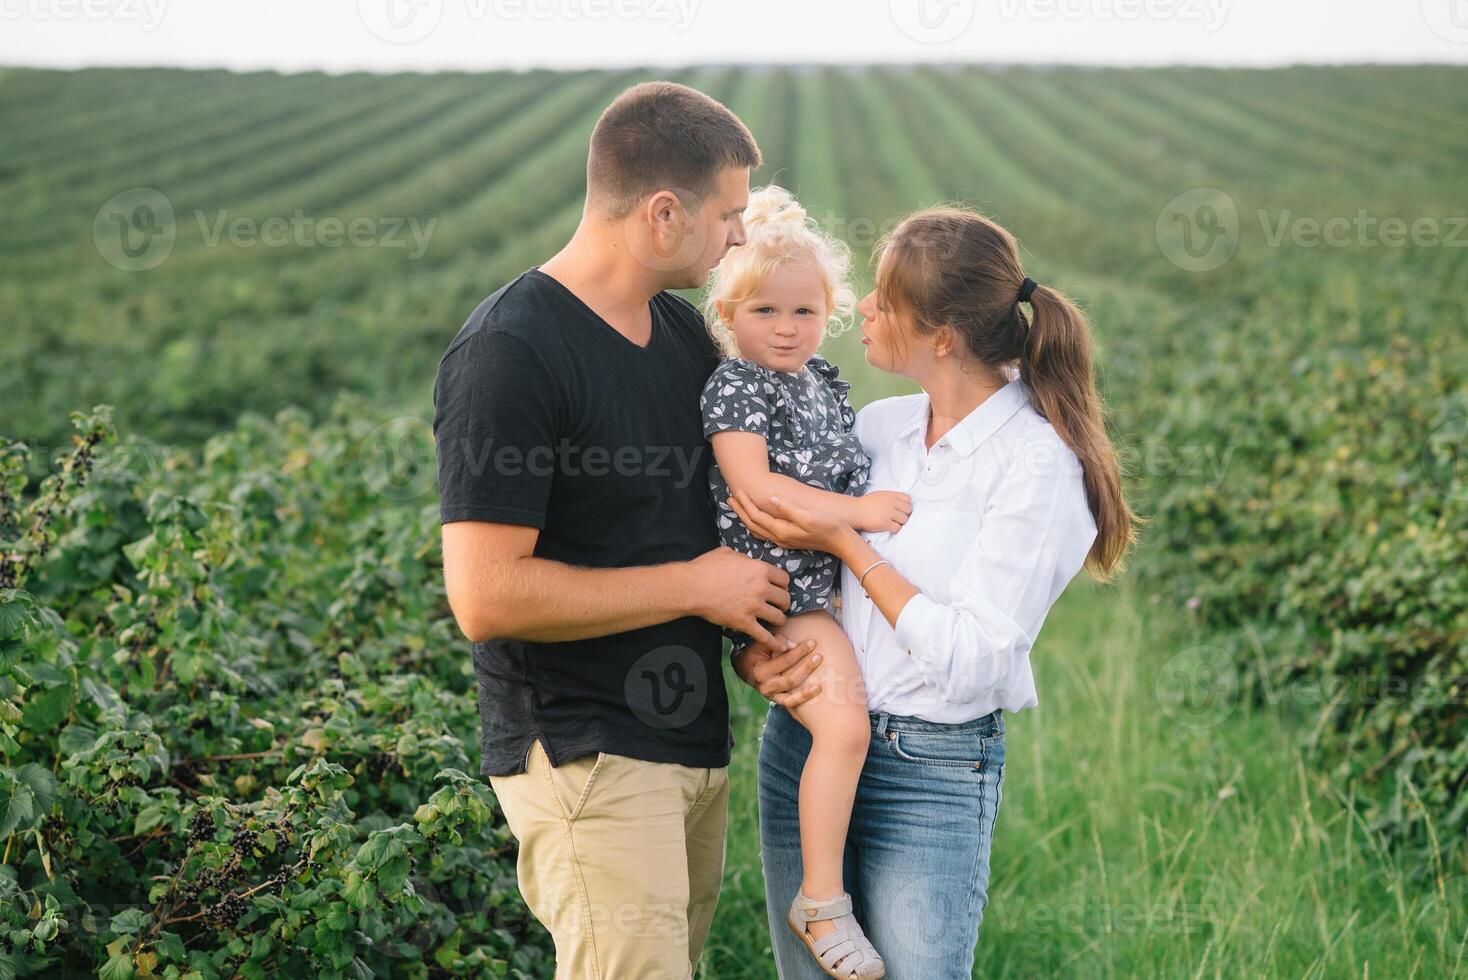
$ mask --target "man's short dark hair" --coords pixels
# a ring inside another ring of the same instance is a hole
[[[758,168],[762,159],[756,141],[742,121],[722,103],[688,86],[662,80],[635,85],[618,96],[600,117],[592,133],[587,165],[588,198],[597,210],[616,218],[628,214],[646,195],[661,189],[690,192],[701,198],[712,190],[721,171],[731,167]]]

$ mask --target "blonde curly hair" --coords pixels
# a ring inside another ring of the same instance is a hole
[[[740,355],[730,324],[721,316],[720,305],[735,305],[755,294],[769,274],[787,263],[806,261],[812,262],[824,282],[827,314],[825,337],[836,336],[850,325],[857,298],[849,282],[851,252],[844,242],[825,233],[787,189],[771,183],[752,192],[744,216],[747,236],[745,244],[731,248],[711,273],[703,308],[708,329],[726,358]]]

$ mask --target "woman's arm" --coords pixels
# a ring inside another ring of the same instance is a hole
[[[1081,567],[1095,535],[1095,525],[1086,506],[1083,490],[1070,481],[1014,467],[1006,484],[995,492],[976,536],[952,578],[947,602],[939,602],[922,592],[890,564],[879,565],[866,575],[862,586],[892,626],[900,646],[907,650],[923,678],[950,701],[968,701],[999,685],[1025,659],[1054,598]],[[782,545],[827,549],[860,575],[882,556],[852,528],[781,500],[764,512],[749,497],[738,497],[735,510],[755,534]]]
[[[894,625],[905,607],[914,596],[921,595],[920,591],[889,563],[876,567],[862,580],[865,590],[888,621]],[[840,538],[835,555],[858,575],[883,558],[880,553],[858,534],[854,528],[849,528]]]
[[[949,701],[971,701],[999,686],[1023,665],[1054,599],[1081,568],[1096,531],[1082,492],[1068,481],[1021,479],[996,492],[975,538],[951,580],[948,602],[940,602],[923,593],[888,564],[879,566],[865,578],[865,588],[926,681]],[[844,545],[842,560],[859,574],[881,556],[855,533]]]

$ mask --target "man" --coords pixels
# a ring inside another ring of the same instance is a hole
[[[444,354],[434,389],[446,587],[456,621],[473,644],[482,728],[482,767],[519,843],[518,878],[527,905],[554,937],[558,979],[683,980],[691,976],[711,925],[723,868],[730,736],[719,625],[732,626],[761,641],[761,668],[776,673],[804,659],[809,647],[790,650],[759,621],[780,625],[789,602],[786,572],[717,545],[699,395],[719,356],[695,307],[666,290],[700,286],[729,247],[741,244],[749,174],[762,158],[748,129],[724,105],[686,86],[654,81],[624,91],[601,115],[590,140],[583,220],[564,249],[482,301]],[[794,704],[814,692],[795,688],[809,669],[788,675]]]

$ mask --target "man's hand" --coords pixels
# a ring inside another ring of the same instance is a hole
[[[823,659],[815,650],[815,641],[810,639],[794,645],[782,634],[775,634],[771,644],[752,643],[733,654],[731,661],[735,673],[767,699],[777,702],[788,710],[811,699],[821,691],[819,682],[804,683]]]
[[[707,552],[688,563],[688,580],[695,614],[711,622],[738,630],[760,642],[775,643],[775,636],[758,620],[763,619],[778,626],[786,621],[785,611],[790,605],[788,573],[778,567],[742,554],[726,546],[721,546]]]

